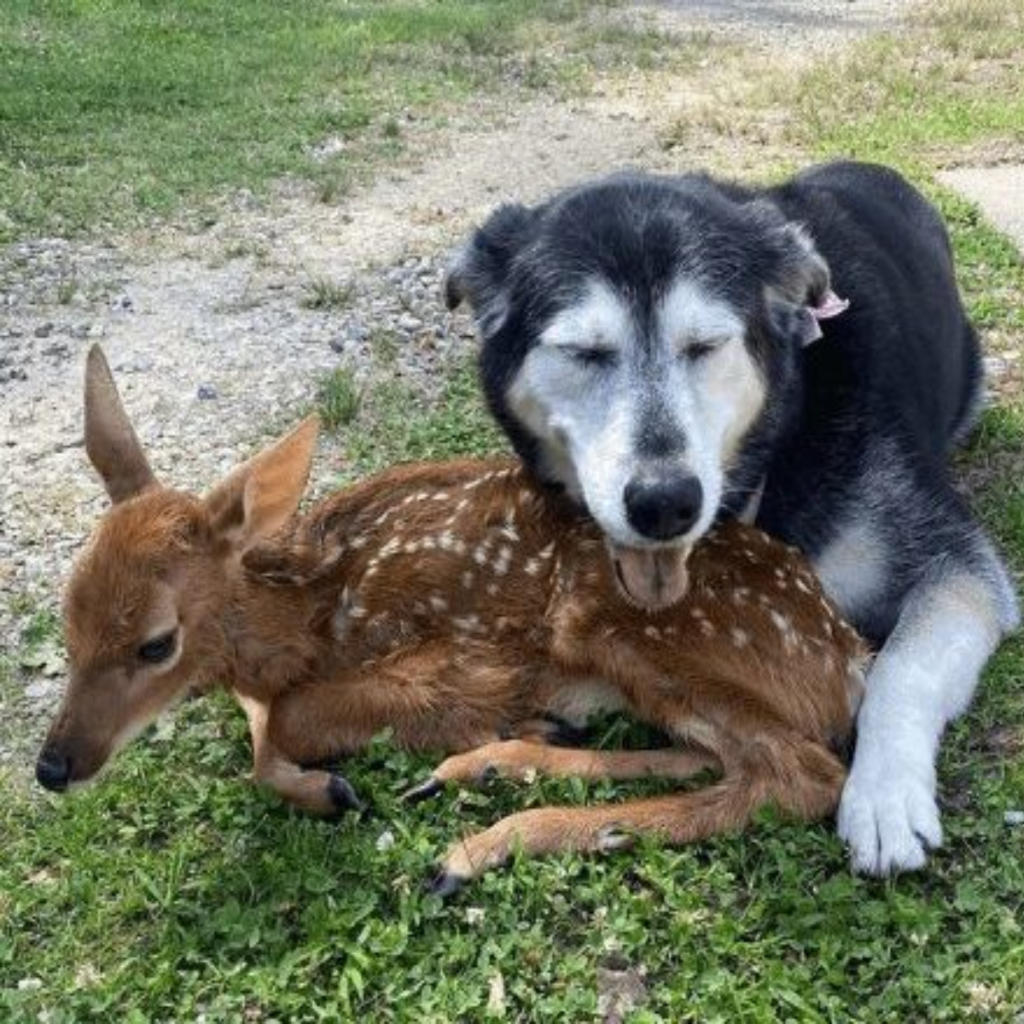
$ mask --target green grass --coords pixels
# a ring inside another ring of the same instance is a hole
[[[319,310],[343,310],[349,307],[355,299],[355,287],[350,283],[337,282],[326,278],[318,278],[311,281],[305,286],[301,304],[305,308]]]
[[[323,379],[318,387],[316,409],[319,414],[323,427],[330,432],[335,432],[352,422],[358,414],[362,400],[362,393],[350,367],[343,366],[334,370]]]
[[[563,74],[555,53],[565,41],[573,68],[587,61],[583,0],[308,0],[293,4],[264,0],[214,4],[205,0],[123,0],[9,0],[0,23],[0,242],[28,235],[69,234],[130,226],[173,214],[186,202],[201,211],[226,191],[243,187],[260,189],[289,174],[315,182],[325,200],[338,196],[369,159],[393,153],[400,140],[399,118],[408,112],[437,113],[483,88],[504,87],[522,65],[543,85]],[[339,154],[318,159],[314,148],[331,139],[343,140]]]
[[[881,161],[924,174],[933,156],[993,138],[1017,143],[1024,138],[1024,89],[1020,70],[1024,49],[1024,8],[1015,0],[935,0],[913,15],[908,28],[870,40],[844,58],[820,63],[810,74],[802,75],[796,89],[784,95],[795,108],[794,136],[815,153]]]
[[[598,976],[607,967],[645,969],[646,997],[629,1022],[1019,1022],[1024,1003],[1024,830],[1004,824],[1005,811],[1024,807],[1024,639],[1006,643],[990,667],[972,712],[952,729],[939,764],[947,843],[922,875],[879,883],[853,878],[831,826],[795,826],[766,817],[746,834],[676,851],[651,843],[619,856],[518,861],[443,905],[420,887],[453,835],[484,826],[509,810],[543,803],[625,798],[650,787],[544,781],[444,796],[410,809],[396,795],[430,768],[430,759],[402,754],[383,741],[344,768],[374,808],[365,820],[328,824],[301,817],[243,782],[249,757],[242,717],[220,699],[187,704],[173,722],[125,751],[99,786],[59,801],[37,801],[7,786],[0,807],[0,1021],[239,1021],[484,1021],[495,976],[504,979],[506,1021],[598,1020]],[[932,134],[902,134],[907,108],[891,101],[908,62],[935,58],[936,39],[963,52],[1006,55],[1003,21],[990,16],[997,5],[945,5],[882,61],[877,43],[866,43],[849,63],[864,88],[854,107],[832,104],[857,126],[821,136],[822,122],[799,105],[792,131],[819,154],[889,155],[937,198],[950,221],[963,287],[973,314],[987,332],[1024,342],[1024,262],[968,205],[939,189],[931,178]],[[494,450],[501,442],[482,406],[470,366],[459,364],[431,399],[393,382],[376,386],[338,436],[357,473],[399,460]],[[1020,577],[1024,568],[1024,404],[1012,401],[989,411],[960,463],[976,503]],[[913,110],[931,124],[948,124],[946,83],[928,77]],[[1004,122],[994,116],[945,134],[942,145],[974,145]],[[963,101],[991,109],[1016,101],[996,89],[965,85]],[[52,638],[54,622],[26,603],[26,644]]]
[[[486,455],[506,447],[502,437],[483,407],[479,394],[474,365],[468,361],[452,366],[439,398],[424,398],[402,382],[388,381],[379,383],[367,400],[367,425],[351,432],[346,447],[352,458],[354,470],[360,475],[375,471],[397,462],[442,458],[454,455]]]

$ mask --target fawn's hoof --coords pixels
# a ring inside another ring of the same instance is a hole
[[[352,811],[359,812],[365,810],[365,804],[359,799],[350,783],[340,775],[331,775],[328,785],[328,795],[333,805],[338,812]]]
[[[465,884],[469,880],[464,877],[441,868],[436,875],[425,884],[427,893],[445,899],[457,893]]]
[[[412,804],[423,802],[434,797],[443,791],[445,785],[444,781],[435,776],[431,776],[407,790],[401,797],[404,802]]]

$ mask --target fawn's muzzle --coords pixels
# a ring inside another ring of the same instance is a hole
[[[36,778],[39,784],[48,790],[55,792],[62,792],[66,790],[71,779],[72,762],[68,756],[57,750],[44,748],[38,758],[36,765]]]

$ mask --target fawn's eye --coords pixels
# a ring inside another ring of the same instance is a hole
[[[160,664],[172,657],[176,649],[177,631],[173,630],[148,641],[138,648],[137,655],[141,661],[151,664]]]

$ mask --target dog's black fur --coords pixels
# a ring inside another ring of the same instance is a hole
[[[728,473],[719,516],[733,516],[763,481],[758,524],[818,559],[851,524],[868,524],[886,567],[875,593],[845,603],[844,611],[875,644],[884,645],[916,592],[919,606],[929,606],[930,586],[948,578],[971,578],[988,594],[1002,632],[1018,622],[1015,598],[999,558],[950,482],[947,456],[972,425],[981,403],[982,371],[979,344],[958,294],[949,240],[936,210],[898,174],[882,167],[843,162],[812,169],[775,188],[751,189],[697,175],[670,177],[624,174],[569,190],[534,208],[503,206],[474,235],[453,266],[448,285],[449,306],[466,299],[474,309],[482,341],[479,371],[490,408],[524,460],[551,484],[566,484],[548,458],[543,443],[519,418],[509,404],[509,389],[547,322],[599,277],[628,303],[640,345],[657,302],[679,277],[691,277],[742,314],[749,348],[767,384],[766,402]],[[822,324],[824,337],[804,349],[809,313],[830,287],[851,303],[847,312]],[[861,863],[876,871],[920,864],[917,854],[886,853],[882,824],[878,860],[861,850]],[[966,700],[929,697],[948,719]],[[922,611],[903,630],[924,629]],[[835,596],[844,604],[842,581]]]

